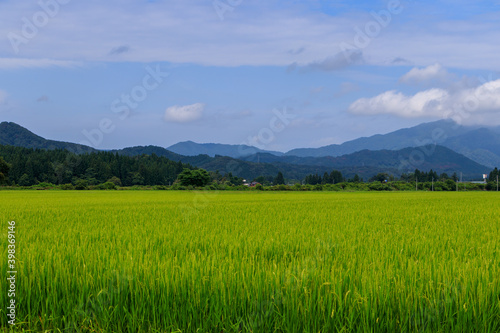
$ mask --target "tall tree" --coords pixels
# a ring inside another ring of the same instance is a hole
[[[8,180],[8,174],[11,167],[3,158],[3,157],[0,156],[0,185],[6,184]]]
[[[497,177],[498,175],[499,177],[500,173],[498,169],[499,168],[495,168],[494,170],[490,172],[489,179],[491,181],[496,181]]]
[[[355,173],[354,179],[353,177],[353,182],[357,183],[362,182],[362,180],[357,173],[356,175]]]
[[[333,170],[330,174],[330,178],[332,182],[331,183],[335,184],[340,183],[344,181],[344,178],[341,172],[336,170]]]
[[[277,176],[276,177],[273,182],[274,185],[280,185],[285,184],[284,176],[283,176],[282,172],[278,172]]]

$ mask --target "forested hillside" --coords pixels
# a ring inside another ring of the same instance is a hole
[[[90,185],[104,183],[115,177],[114,182],[117,178],[123,186],[140,185],[167,185],[172,183],[176,180],[179,173],[185,168],[193,168],[189,165],[168,160],[167,158],[154,155],[146,155],[131,157],[105,152],[77,155],[65,150],[58,149],[50,150],[34,149],[0,145],[0,155],[10,166],[8,173],[8,180],[22,186],[27,186],[43,182],[59,184],[75,183],[76,180],[86,180]]]

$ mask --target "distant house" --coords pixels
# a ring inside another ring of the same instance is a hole
[[[242,184],[245,186],[254,187],[258,185],[262,185],[260,183],[253,181],[255,182],[248,183],[246,182]]]

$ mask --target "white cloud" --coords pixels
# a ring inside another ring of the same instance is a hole
[[[433,116],[438,112],[444,101],[448,99],[448,93],[441,89],[433,89],[420,92],[413,96],[407,96],[399,92],[393,91],[389,91],[372,98],[363,98],[356,101],[349,107],[350,111],[355,114],[373,115],[378,114],[392,114],[404,117],[418,117]]]
[[[191,122],[200,119],[202,116],[205,105],[201,103],[191,104],[193,105],[181,106],[173,106],[166,109],[164,116],[165,121],[182,123]]]
[[[476,88],[472,89],[466,89],[458,93],[459,98],[458,99],[462,105],[465,105],[465,109],[473,112],[478,110],[481,111],[500,111],[500,80],[491,81],[484,84]]]
[[[401,77],[400,82],[410,84],[431,83],[446,83],[451,81],[455,77],[439,64],[437,63],[424,68],[415,68],[411,69],[408,73]]]
[[[0,58],[0,69],[7,69],[30,68],[36,68],[59,67],[66,67],[64,68],[78,67],[82,65],[80,62],[59,60],[51,59],[34,59],[12,58]]]
[[[329,70],[346,67],[341,58],[331,57],[341,51],[340,44],[353,44],[357,34],[355,27],[364,31],[369,24],[377,23],[368,10],[360,10],[358,5],[340,14],[323,13],[315,8],[314,2],[246,1],[229,11],[222,22],[213,7],[213,1],[201,0],[174,1],[170,0],[149,2],[116,0],[102,1],[91,0],[83,2],[72,1],[62,7],[47,25],[39,28],[37,34],[26,42],[19,45],[19,54],[24,57],[44,59],[65,59],[79,61],[112,61],[192,63],[217,66],[272,65],[286,66],[295,62],[300,66],[310,65],[317,70]],[[402,14],[394,15],[381,34],[373,38],[367,47],[363,49],[363,60],[370,65],[383,63],[396,57],[424,67],[438,62],[450,67],[500,69],[497,56],[500,52],[500,44],[491,42],[500,39],[500,25],[498,20],[473,17],[464,22],[450,19],[429,20],[429,4],[414,1],[405,5]],[[2,2],[3,17],[0,23],[0,35],[6,36],[10,33],[22,34],[23,18],[31,19],[41,8],[34,2],[7,0]],[[0,55],[12,58],[15,54],[10,42],[5,38],[0,43]],[[120,53],[120,57],[109,57],[110,53]],[[381,2],[378,10],[388,10]],[[467,27],[458,31],[449,27]]]
[[[464,88],[460,90],[451,92],[447,90],[435,88],[423,91],[411,96],[404,95],[400,92],[392,91],[388,91],[372,98],[363,98],[356,101],[349,106],[349,111],[354,114],[371,115],[389,114],[405,118],[430,117],[439,118],[443,119],[448,118],[452,119],[459,123],[487,125],[496,125],[500,124],[500,80],[495,80],[483,84],[475,88]]]

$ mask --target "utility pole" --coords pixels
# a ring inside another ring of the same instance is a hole
[[[418,191],[418,180],[416,177],[416,191]]]
[[[497,174],[497,193],[499,190],[499,177]]]
[[[432,191],[434,191],[433,182],[434,182],[434,178],[432,176]]]

